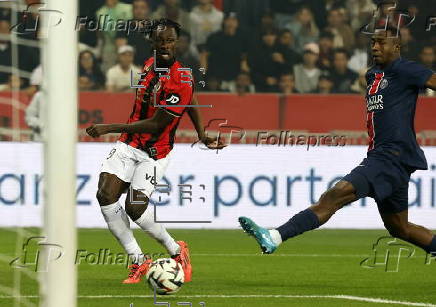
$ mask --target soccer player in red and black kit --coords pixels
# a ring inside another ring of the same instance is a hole
[[[187,243],[180,241],[175,241],[166,230],[161,223],[155,223],[152,208],[146,208],[156,183],[160,181],[167,166],[173,145],[176,130],[182,115],[187,111],[194,125],[200,139],[209,149],[220,149],[224,147],[222,143],[205,136],[200,114],[195,107],[185,107],[191,104],[196,104],[193,94],[194,83],[191,76],[185,71],[179,69],[184,67],[175,58],[176,45],[180,31],[180,25],[168,19],[161,19],[152,23],[150,36],[153,48],[156,52],[156,59],[152,57],[145,61],[142,78],[139,83],[142,87],[137,89],[133,110],[126,124],[98,124],[87,128],[87,133],[94,138],[109,133],[122,133],[117,143],[103,163],[99,179],[97,197],[103,215],[109,229],[132,259],[129,276],[122,283],[138,283],[146,273],[152,260],[145,258],[129,226],[129,217],[142,229],[164,246],[172,257],[181,264],[185,274],[185,283],[191,280],[192,270]],[[119,203],[120,195],[128,189],[124,210]],[[161,74],[153,68],[155,67],[168,69],[168,74]]]
[[[430,230],[408,221],[408,185],[411,174],[415,171],[427,169],[427,163],[423,152],[417,142],[414,127],[414,118],[419,89],[430,88],[436,91],[436,74],[431,70],[419,64],[402,59],[400,55],[401,39],[395,28],[375,32],[372,38],[372,52],[375,65],[366,73],[367,87],[366,101],[367,105],[367,127],[370,140],[367,156],[361,163],[333,187],[323,194],[317,203],[295,215],[282,226],[270,230],[260,227],[247,217],[240,217],[239,221],[244,230],[254,237],[264,253],[273,253],[283,241],[318,227],[325,223],[340,209],[351,202],[367,196],[375,199],[380,214],[385,226],[391,235],[411,243],[436,256],[436,237]]]

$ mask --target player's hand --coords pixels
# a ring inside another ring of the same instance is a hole
[[[103,124],[95,124],[91,126],[87,128],[86,127],[86,131],[91,137],[96,138],[102,135],[109,133],[109,125]]]
[[[218,150],[222,149],[228,145],[226,144],[225,144],[220,140],[215,139],[217,138],[205,137],[201,140],[204,144],[205,144],[207,148],[214,150]]]

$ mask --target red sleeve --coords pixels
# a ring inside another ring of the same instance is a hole
[[[186,106],[191,104],[193,93],[193,85],[190,83],[182,83],[178,86],[167,90],[164,98],[159,103],[159,105],[164,105],[163,109],[174,116],[178,117],[182,116],[186,108]]]

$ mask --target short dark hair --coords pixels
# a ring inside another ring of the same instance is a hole
[[[159,29],[160,30],[167,28],[165,27],[170,27],[174,28],[175,31],[178,38],[180,36],[181,26],[180,24],[176,22],[166,18],[161,18],[163,19],[154,20],[151,22],[151,26],[149,29],[148,37],[152,39],[152,34]]]
[[[339,53],[347,55],[346,56],[348,60],[350,57],[349,52],[344,48],[336,48],[333,52],[333,56],[334,56]]]
[[[329,31],[323,31],[322,33],[321,31],[320,38],[320,39],[323,38],[327,38],[331,40],[334,40],[334,35]]]

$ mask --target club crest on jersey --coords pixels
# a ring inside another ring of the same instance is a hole
[[[387,79],[383,78],[380,83],[380,89],[384,89],[388,87],[388,83],[389,84]]]
[[[169,94],[165,100],[168,103],[166,104],[174,105],[179,103],[180,101],[180,97],[176,94],[173,93]]]

